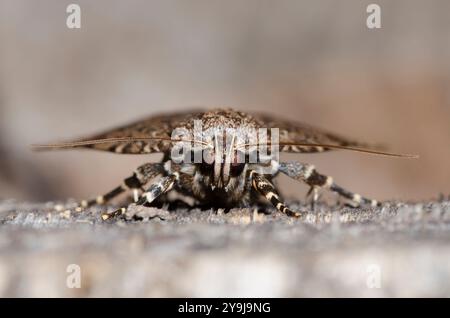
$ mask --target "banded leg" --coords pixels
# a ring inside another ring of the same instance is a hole
[[[133,174],[133,175],[125,179],[121,185],[115,188],[111,191],[103,195],[98,196],[94,199],[81,201],[80,206],[83,208],[89,207],[96,204],[103,204],[107,202],[115,197],[128,190],[132,190],[133,192],[134,200],[137,201],[139,196],[138,191],[144,185],[153,178],[162,173],[164,169],[162,163],[146,163],[146,164],[139,166]]]
[[[255,190],[262,195],[279,211],[290,216],[300,217],[301,213],[293,211],[286,207],[286,205],[280,200],[279,195],[276,190],[273,184],[266,178],[264,176],[251,170],[250,175],[252,181],[252,185]]]
[[[179,176],[177,172],[174,173],[168,176],[162,178],[158,182],[153,184],[143,193],[141,197],[136,203],[138,205],[142,205],[146,203],[151,203],[157,198],[161,195],[169,191],[173,186],[178,177]]]
[[[161,178],[158,182],[151,184],[149,188],[144,192],[136,203],[136,205],[143,205],[146,203],[150,203],[152,202],[161,195],[169,191],[173,186],[175,182],[179,176],[177,172],[176,172],[168,176]],[[102,214],[102,219],[105,220],[121,215],[125,213],[127,209],[126,208],[122,208],[111,212]]]
[[[280,163],[278,170],[296,180],[304,182],[312,188],[314,192],[321,188],[325,188],[337,193],[341,196],[359,205],[362,204],[367,204],[373,206],[377,206],[380,204],[375,200],[369,199],[355,193],[353,193],[335,184],[332,178],[318,173],[313,165],[300,163],[295,161],[290,161],[292,162]],[[313,199],[317,200],[316,194]]]

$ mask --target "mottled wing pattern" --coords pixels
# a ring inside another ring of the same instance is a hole
[[[184,123],[190,121],[201,112],[195,111],[189,111],[191,112],[178,113],[163,115],[152,116],[146,119],[135,122],[131,124],[110,130],[97,135],[82,139],[79,141],[112,138],[121,138],[125,137],[140,138],[155,138],[155,140],[148,140],[109,142],[83,146],[83,147],[97,150],[113,152],[121,154],[144,154],[164,152],[171,150],[172,143],[168,140],[159,140],[156,138],[170,139],[173,130]]]
[[[218,109],[209,111],[193,111],[163,115],[152,116],[148,118],[86,138],[75,140],[74,142],[116,138],[154,138],[156,139],[121,141],[113,141],[94,143],[81,146],[86,148],[123,154],[144,154],[165,152],[170,151],[172,144],[170,140],[172,132],[175,128],[183,128],[192,129],[194,119],[202,120],[205,129],[222,125],[231,125],[235,128],[240,125],[251,126],[258,128],[278,128],[280,135],[280,152],[309,153],[332,150],[322,145],[332,145],[337,146],[367,148],[366,144],[356,142],[305,124],[281,119],[263,114],[248,114],[227,109]],[[307,147],[303,144],[312,144]]]
[[[279,128],[280,142],[280,152],[306,153],[310,153],[327,151],[332,149],[322,146],[313,146],[314,145],[331,145],[349,147],[368,148],[368,144],[353,141],[330,132],[301,123],[293,121],[285,120],[262,114],[251,114],[257,122],[258,120],[260,127],[273,128]],[[305,146],[297,145],[300,144],[312,144],[312,146]]]

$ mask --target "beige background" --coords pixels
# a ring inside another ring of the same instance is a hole
[[[294,156],[300,160],[313,163],[322,171],[333,176],[342,185],[373,198],[417,200],[435,197],[441,192],[449,194],[450,116],[450,1],[375,1],[382,6],[382,30],[370,30],[365,27],[366,6],[373,1],[193,1],[32,1],[0,0],[0,198],[39,200],[89,197],[114,187],[139,164],[158,156],[120,156],[107,153],[76,151],[36,154],[29,151],[28,144],[78,137],[159,112],[182,110],[195,106],[211,107],[225,105],[244,110],[264,111],[305,122],[365,141],[388,144],[393,151],[420,154],[420,160],[389,159],[342,152],[326,154]],[[67,30],[65,7],[72,2],[80,4],[82,11],[82,29]],[[292,195],[306,189],[292,181],[282,178],[286,195]]]

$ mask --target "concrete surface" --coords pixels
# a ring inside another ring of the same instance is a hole
[[[321,204],[303,220],[295,220],[275,212],[271,214],[256,213],[253,209],[234,209],[229,212],[190,210],[169,211],[153,208],[132,207],[124,220],[101,221],[100,214],[106,207],[97,207],[81,212],[75,212],[75,202],[37,204],[16,202],[10,200],[0,201],[0,296],[64,296],[116,296],[123,297],[146,296],[266,296],[270,297],[297,296],[354,296],[358,297],[383,296],[450,296],[450,199],[442,197],[436,201],[416,203],[384,203],[382,207],[354,209],[346,207]],[[80,288],[68,288],[76,286],[78,265],[80,270]],[[292,201],[290,206],[299,209],[307,209]]]

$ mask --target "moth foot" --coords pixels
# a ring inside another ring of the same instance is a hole
[[[101,216],[102,220],[105,221],[116,218],[120,217],[124,215],[126,211],[126,208],[122,208],[115,210],[116,211],[102,213]]]
[[[287,216],[295,218],[300,218],[306,215],[307,213],[308,212],[294,211],[286,208],[285,211],[283,211]]]

